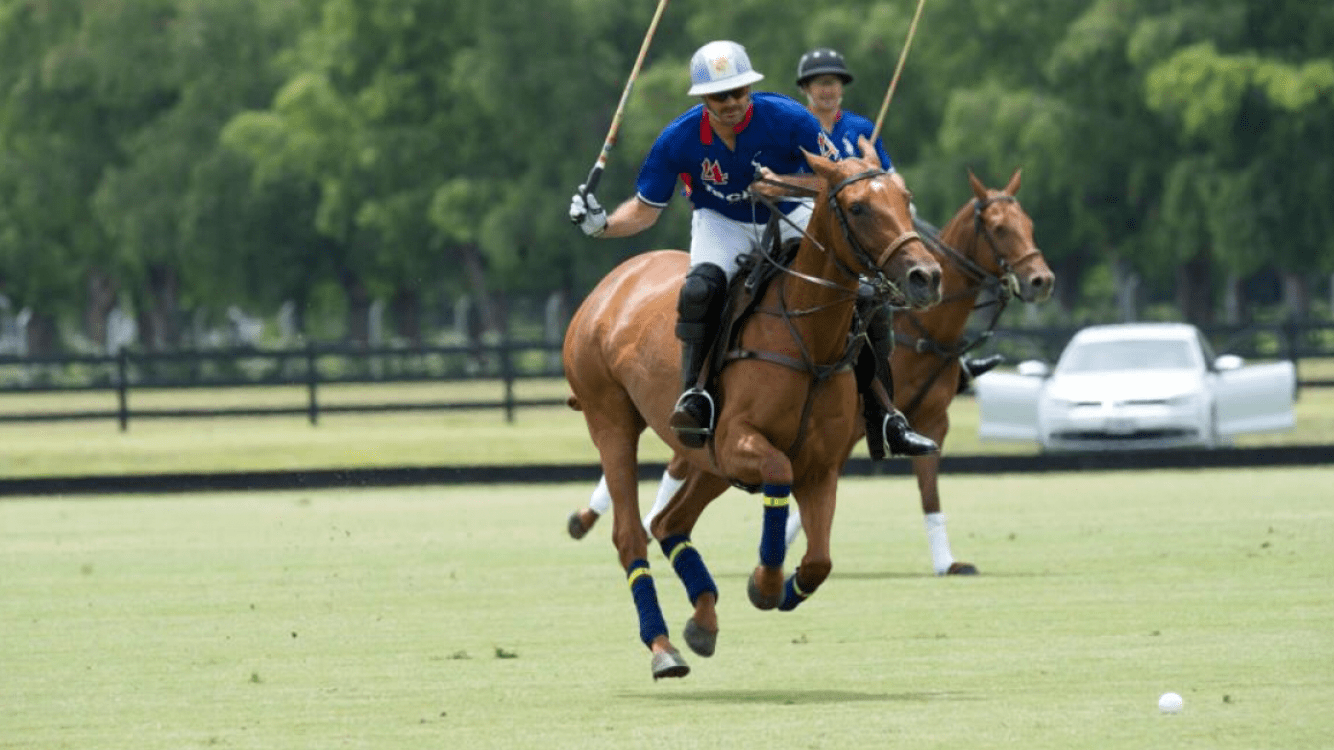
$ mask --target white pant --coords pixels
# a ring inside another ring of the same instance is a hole
[[[733,278],[738,268],[737,257],[758,248],[763,238],[765,225],[729,219],[710,209],[695,209],[692,214],[690,255],[692,267],[705,263],[713,263],[723,269],[729,281]],[[812,208],[810,202],[803,202],[787,215],[787,220],[779,218],[780,237],[784,240],[801,236],[811,218]]]

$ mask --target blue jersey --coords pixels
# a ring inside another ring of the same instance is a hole
[[[861,157],[861,151],[857,144],[858,136],[864,135],[869,139],[874,129],[874,123],[861,115],[845,110],[840,110],[836,116],[832,131],[827,134],[842,157]],[[882,138],[876,137],[874,145],[882,164],[882,168],[890,172],[894,171],[894,166],[884,147]]]
[[[778,175],[809,171],[802,150],[837,159],[837,151],[824,133],[817,119],[795,100],[779,94],[758,92],[751,94],[751,106],[741,123],[735,127],[736,149],[731,151],[713,132],[707,111],[701,103],[668,124],[657,138],[641,168],[637,182],[638,198],[649,205],[665,208],[671,197],[678,177],[684,181],[691,201],[696,209],[708,208],[736,221],[763,223],[769,220],[769,211],[762,203],[751,204],[749,187],[760,167],[767,167]],[[799,204],[789,202],[778,205],[786,213]]]

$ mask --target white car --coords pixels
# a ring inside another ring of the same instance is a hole
[[[1194,325],[1175,323],[1140,323],[1092,326],[1079,331],[1067,345],[1053,371],[1036,359],[1020,363],[1018,373],[994,372],[981,376],[973,383],[980,413],[981,439],[1036,441],[1046,450],[1065,450],[1179,447],[1214,447],[1229,444],[1233,436],[1243,433],[1278,431],[1293,428],[1296,387],[1295,366],[1289,361],[1247,366],[1237,355],[1215,356],[1208,342]]]

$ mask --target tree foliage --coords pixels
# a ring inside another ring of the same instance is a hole
[[[104,276],[135,309],[157,311],[161,327],[188,310],[219,310],[234,303],[272,312],[285,299],[314,314],[333,292],[351,312],[383,299],[403,315],[465,295],[493,298],[500,327],[507,297],[563,291],[576,298],[621,258],[654,247],[682,246],[688,235],[685,202],[677,198],[654,230],[635,238],[594,243],[569,227],[564,209],[598,153],[656,3],[607,0],[178,0],[41,1],[0,3],[0,284],[11,301],[74,322],[89,308],[88,279]],[[1321,199],[1334,189],[1328,144],[1334,141],[1334,9],[1293,0],[963,0],[927,6],[883,127],[886,143],[928,217],[948,217],[968,196],[968,170],[994,185],[1022,166],[1025,207],[1035,219],[1039,242],[1059,273],[1065,313],[1100,307],[1102,268],[1133,269],[1158,299],[1171,301],[1182,284],[1195,285],[1185,317],[1207,317],[1224,280],[1277,272],[1310,283],[1334,273],[1334,214]],[[912,17],[914,3],[856,0],[817,8],[756,0],[676,0],[667,10],[631,98],[598,195],[610,206],[632,194],[638,164],[663,125],[690,105],[686,64],[693,49],[715,37],[745,43],[767,89],[801,98],[794,80],[797,57],[812,46],[838,47],[856,75],[844,105],[873,119],[878,115]]]

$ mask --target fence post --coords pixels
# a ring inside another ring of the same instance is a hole
[[[117,374],[118,414],[119,428],[121,432],[127,431],[129,414],[128,405],[128,348],[122,345],[117,355]]]
[[[308,421],[312,426],[317,425],[318,419],[317,382],[318,384],[317,361],[313,342],[307,341],[306,348],[307,384],[308,396]]]
[[[507,336],[501,343],[499,347],[501,373],[504,384],[504,405],[507,423],[512,423],[514,419],[514,411],[515,407],[514,400],[514,368],[511,359],[511,343]]]
[[[1281,324],[1284,352],[1286,358],[1292,361],[1295,374],[1299,366],[1298,339],[1300,335],[1297,329],[1298,323],[1294,316],[1289,314]],[[1300,385],[1294,387],[1294,399],[1300,398]],[[1300,383],[1300,377],[1296,377],[1297,383]]]

